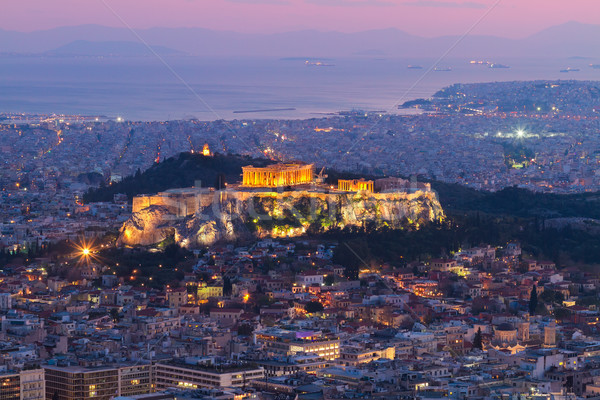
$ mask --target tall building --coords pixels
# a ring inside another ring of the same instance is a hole
[[[45,376],[44,369],[38,368],[40,369],[24,370],[20,372],[20,376],[21,400],[41,400],[45,399]]]
[[[257,344],[262,344],[267,352],[276,355],[286,356],[293,355],[300,353],[313,353],[327,360],[333,360],[339,357],[340,353],[340,342],[339,337],[324,335],[320,332],[306,331],[292,331],[276,328],[268,328],[255,332],[255,340]]]
[[[18,373],[8,373],[0,375],[0,400],[18,400],[21,398],[20,385],[20,377]]]
[[[188,295],[187,290],[184,286],[180,288],[174,288],[168,289],[166,294],[169,306],[169,308],[177,308],[182,305],[188,304]]]
[[[198,300],[205,300],[211,297],[222,297],[223,295],[223,287],[221,286],[209,286],[205,284],[207,283],[203,283],[198,286],[197,296]]]
[[[0,310],[5,311],[10,310],[12,307],[12,298],[11,293],[0,293]]]
[[[153,367],[149,364],[135,364],[131,365],[120,366],[118,370],[119,372],[119,396],[132,396],[145,394],[154,392],[153,387],[153,376],[152,372]]]
[[[544,327],[544,347],[555,347],[556,345],[556,325],[554,321],[553,320],[550,324]]]
[[[78,400],[90,398],[102,400],[109,400],[117,396],[125,395],[129,396],[150,393],[152,392],[152,367],[146,364],[138,365],[132,365],[107,366],[101,367],[82,367],[76,366],[70,367],[44,366],[46,381],[46,399],[51,400],[56,396],[61,400]]]
[[[211,358],[198,358],[190,357],[183,360],[177,360],[158,362],[155,366],[155,375],[156,389],[159,390],[170,388],[181,388],[186,389],[236,387],[242,387],[248,384],[250,380],[262,379],[264,376],[264,369],[251,364],[241,364],[237,363],[219,364],[213,364]]]
[[[343,348],[340,354],[340,357],[336,363],[347,366],[358,366],[359,364],[368,363],[381,359],[388,359],[393,360],[395,357],[395,347],[391,346],[386,348],[376,349],[370,348],[352,347],[348,346],[348,347]]]
[[[518,336],[518,340],[522,342],[524,342],[529,341],[530,337],[530,323],[528,322],[519,322],[517,326]]]
[[[24,370],[20,372],[0,374],[0,400],[41,400],[45,399],[45,394],[44,369],[34,369],[32,370]]]

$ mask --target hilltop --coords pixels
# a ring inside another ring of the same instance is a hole
[[[401,230],[380,229],[376,231],[344,229],[318,233],[335,240],[358,242],[381,261],[396,262],[400,260],[409,260],[457,250],[469,244],[487,243],[501,245],[516,239],[530,257],[551,259],[561,265],[571,265],[581,263],[593,264],[600,263],[600,238],[595,231],[600,225],[600,193],[564,194],[535,193],[524,189],[512,187],[495,192],[479,191],[462,185],[430,181],[446,217],[446,222],[424,225],[418,230],[405,229]],[[181,153],[132,176],[126,178],[119,183],[89,191],[85,196],[86,201],[110,201],[115,193],[126,193],[131,200],[135,195],[191,186],[200,178],[203,187],[212,186],[221,172],[229,182],[239,182],[242,166],[249,165],[261,166],[272,164],[271,160],[218,154],[213,157],[206,157],[197,154]],[[327,170],[329,184],[335,184],[337,179],[378,178],[349,172]],[[257,228],[268,229],[294,226],[295,222],[288,218],[277,222],[278,226],[273,226],[258,220]]]
[[[155,193],[169,189],[191,187],[200,182],[202,187],[213,187],[220,176],[222,183],[239,181],[243,166],[252,165],[259,167],[271,164],[272,160],[252,158],[236,155],[224,155],[217,153],[207,158],[201,154],[184,152],[153,165],[143,172],[138,170],[135,175],[129,176],[119,182],[89,190],[84,196],[84,202],[88,203],[92,202],[111,201],[116,193],[126,194],[130,202],[135,195]]]
[[[600,193],[564,194],[554,194],[534,192],[512,186],[496,192],[481,191],[458,184],[442,182],[434,180],[430,182],[434,191],[438,194],[441,205],[448,216],[457,216],[474,213],[525,218],[531,217],[546,218],[585,218],[600,219]],[[272,160],[245,156],[216,154],[210,157],[185,152],[153,165],[148,169],[127,177],[120,182],[89,190],[84,196],[84,202],[111,201],[115,194],[122,193],[127,195],[130,202],[135,195],[156,193],[170,189],[191,187],[200,181],[202,187],[214,187],[220,175],[223,182],[235,183],[241,181],[242,166],[253,165],[259,167],[273,164]],[[337,179],[376,179],[382,176],[337,171],[329,169],[325,171],[328,176],[326,183],[337,185]]]

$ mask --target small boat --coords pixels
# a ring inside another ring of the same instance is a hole
[[[307,61],[309,60],[305,61],[305,65],[309,66],[326,67],[332,67],[336,65],[334,64],[330,64],[319,61]]]
[[[410,69],[423,69],[423,67],[419,65],[408,65],[407,68]]]
[[[451,67],[436,67],[435,66],[434,71],[443,72],[453,71]]]

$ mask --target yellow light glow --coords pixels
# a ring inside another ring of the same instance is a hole
[[[78,265],[83,263],[87,264],[93,261],[98,261],[98,256],[96,253],[97,249],[92,241],[86,241],[85,239],[81,239],[79,243],[73,245],[75,251],[73,255],[78,261]]]

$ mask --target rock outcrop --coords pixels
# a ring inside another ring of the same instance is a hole
[[[287,237],[298,236],[308,232],[322,232],[332,229],[351,227],[374,229],[386,227],[393,229],[401,228],[409,224],[414,226],[444,219],[444,213],[435,193],[430,191],[379,193],[360,192],[356,193],[340,192],[329,193],[313,191],[289,191],[285,192],[227,190],[197,194],[196,207],[189,207],[190,197],[185,197],[186,208],[195,210],[193,214],[185,215],[171,193],[165,205],[157,205],[156,200],[148,208],[138,209],[121,228],[119,245],[149,245],[157,243],[171,236],[181,245],[190,248],[212,244],[216,242],[255,237]]]

